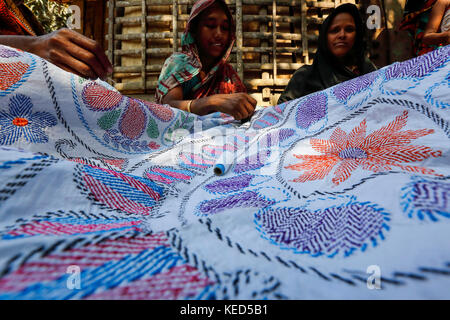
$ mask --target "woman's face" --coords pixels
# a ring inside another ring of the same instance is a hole
[[[230,28],[231,22],[225,12],[219,4],[215,3],[199,15],[199,20],[196,32],[197,36],[197,44],[201,55],[205,55],[215,59],[222,57],[228,47],[230,39]]]
[[[336,15],[333,19],[327,32],[327,44],[328,48],[333,55],[338,58],[344,57],[352,48],[355,42],[356,34],[356,28],[354,20],[351,14],[344,12]]]

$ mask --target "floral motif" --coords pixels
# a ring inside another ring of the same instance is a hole
[[[298,107],[296,115],[296,123],[299,128],[306,129],[326,116],[327,112],[327,95],[322,92],[311,96],[303,103]]]
[[[276,202],[274,200],[266,199],[258,194],[257,192],[251,191],[245,191],[222,198],[215,199],[203,201],[199,206],[199,210],[202,215],[211,215],[216,214],[220,212],[234,208],[265,207],[272,205]]]
[[[395,78],[414,77],[421,78],[442,67],[448,59],[448,55],[450,51],[450,48],[441,48],[443,49],[433,51],[428,54],[420,56],[416,58],[402,62],[396,63],[386,69],[385,75],[387,81]]]
[[[19,61],[20,62],[6,63],[0,63],[0,90],[6,90],[18,82],[29,69],[30,67],[29,65]]]
[[[14,143],[22,137],[30,143],[44,143],[48,142],[48,137],[44,132],[44,128],[55,126],[57,122],[56,118],[48,112],[38,112],[32,113],[33,105],[30,98],[21,94],[17,94],[10,99],[9,108],[9,113],[0,110],[0,145],[9,145]]]
[[[412,182],[401,189],[403,191],[401,204],[405,213],[407,213],[409,218],[418,218],[421,220],[429,219],[436,222],[441,218],[450,218],[450,183],[447,181],[433,181],[422,179],[418,177],[413,177]]]
[[[126,137],[131,140],[136,140],[141,136],[145,129],[147,122],[147,118],[146,114],[142,108],[137,101],[131,99],[126,109],[123,113],[120,119],[119,124],[119,129],[122,135]]]
[[[108,89],[105,87],[94,82],[90,82],[89,84],[85,86],[82,92],[83,101],[90,110],[95,111],[108,111],[114,109],[120,105],[123,100],[123,96],[119,93]]]
[[[156,139],[160,135],[156,121],[152,117],[148,117],[145,111],[144,105],[141,100],[125,97],[127,103],[123,111],[120,109],[109,111],[99,118],[97,121],[99,127],[106,131],[104,135],[104,140],[108,143],[113,143],[118,148],[120,146],[126,150],[141,151],[159,149],[160,145],[153,141],[139,141],[137,140],[143,136],[144,130],[151,139]],[[118,130],[113,127],[118,126]]]
[[[370,243],[375,247],[379,238],[384,239],[383,230],[389,230],[388,221],[390,220],[389,215],[372,204],[356,202],[354,198],[349,203],[331,207],[321,210],[312,211],[304,208],[264,208],[255,215],[255,222],[258,226],[258,230],[271,242],[283,248],[291,249],[296,253],[305,253],[314,256],[326,255],[333,258],[337,253],[346,257],[352,254],[357,249],[364,251]]]
[[[167,105],[162,105],[138,99],[135,99],[141,102],[146,106],[153,116],[154,116],[159,120],[165,122],[171,121],[174,118],[175,114],[171,107]]]
[[[234,177],[222,179],[213,182],[206,185],[205,188],[208,191],[214,193],[223,193],[236,192],[249,187],[251,182],[254,177],[253,175],[244,174],[240,175]]]
[[[343,102],[350,98],[350,97],[363,91],[370,87],[378,76],[378,72],[374,72],[352,79],[334,87],[333,93],[340,102]]]
[[[132,214],[137,214],[148,215],[152,213],[154,208],[159,205],[164,192],[163,188],[159,186],[151,180],[96,167],[86,165],[79,167],[81,172],[76,175],[81,182],[83,191],[88,192],[90,197],[93,197],[95,203],[103,205],[109,208],[117,209]],[[81,173],[81,179],[77,176]]]
[[[419,162],[429,158],[441,156],[442,152],[433,150],[429,147],[423,146],[409,145],[412,140],[434,133],[433,129],[408,130],[400,131],[407,124],[408,112],[404,111],[402,115],[396,117],[394,121],[366,136],[366,120],[364,120],[348,134],[339,128],[335,129],[329,140],[319,139],[311,139],[310,142],[313,149],[322,154],[318,155],[293,155],[304,162],[290,165],[284,168],[305,172],[292,182],[303,182],[323,179],[332,172],[333,168],[337,165],[332,181],[336,186],[347,180],[358,167],[376,173],[391,170],[395,168],[409,172],[442,176],[433,170],[419,166],[406,165],[402,163]]]
[[[16,51],[5,48],[0,48],[0,57],[5,58],[16,57],[20,57],[20,53]]]

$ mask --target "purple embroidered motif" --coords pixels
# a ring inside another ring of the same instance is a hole
[[[320,211],[312,212],[308,210],[299,208],[270,208],[262,210],[255,215],[257,223],[268,238],[284,247],[292,248],[297,252],[310,254],[316,256],[324,254],[331,257],[342,252],[346,256],[350,255],[353,251],[360,248],[364,250],[369,241],[376,246],[376,237],[381,235],[382,228],[389,229],[385,223],[386,215],[367,203],[352,203],[339,207],[333,207]]]
[[[399,63],[396,63],[387,69],[385,74],[386,80],[398,78],[411,77],[416,77],[420,78],[432,72],[444,64],[447,60],[450,53],[450,49],[448,46],[438,50],[436,50],[429,53],[407,61]]]
[[[303,103],[298,107],[296,115],[296,123],[299,128],[305,129],[312,125],[313,123],[317,122],[326,116],[327,110],[327,97],[325,93],[320,93],[311,96]]]
[[[216,193],[224,193],[235,192],[240,190],[249,186],[251,181],[254,177],[251,175],[246,174],[233,177],[219,180],[212,183],[206,185],[205,187],[208,191]]]
[[[5,58],[15,57],[19,57],[20,55],[21,54],[17,52],[9,49],[4,48],[0,48],[0,57]]]
[[[341,84],[334,87],[333,93],[339,101],[346,101],[350,97],[361,92],[370,86],[375,80],[378,76],[378,72],[373,72],[368,74],[367,74],[351,80],[345,82]]]
[[[255,192],[251,191],[247,191],[238,194],[219,199],[208,200],[201,203],[199,207],[201,214],[215,214],[228,209],[243,207],[256,207],[260,208],[268,206],[274,204],[274,201],[265,199],[260,196]]]
[[[259,139],[259,147],[264,148],[269,148],[273,146],[277,146],[282,142],[290,137],[295,134],[295,130],[293,129],[286,129],[285,128],[275,131],[273,131],[263,136]]]
[[[346,148],[339,153],[338,156],[343,159],[363,159],[367,158],[367,153],[363,150],[359,148]]]
[[[252,170],[255,170],[260,168],[264,166],[265,162],[268,158],[270,155],[270,150],[262,150],[260,153],[247,157],[239,162],[234,166],[233,172],[236,173],[240,173]]]
[[[401,203],[410,218],[415,216],[421,220],[428,218],[434,221],[438,221],[438,216],[450,218],[450,183],[446,182],[432,181],[423,180],[421,179],[410,184],[406,187],[402,189],[406,191],[402,196],[403,201]]]

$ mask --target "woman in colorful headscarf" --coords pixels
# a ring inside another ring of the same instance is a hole
[[[407,0],[404,10],[403,18],[398,29],[407,31],[412,39],[412,55],[417,56],[422,55],[438,48],[437,45],[424,42],[423,41],[424,34],[430,19],[430,14],[434,5],[437,0]]]
[[[324,21],[320,29],[318,49],[315,54],[313,64],[303,66],[295,72],[278,101],[280,103],[288,101],[328,88],[337,84],[376,70],[376,68],[372,62],[365,57],[364,43],[363,38],[363,23],[356,6],[348,3],[338,6]]]
[[[159,78],[156,94],[156,101],[177,108],[200,115],[204,115],[215,112],[220,112],[231,115],[237,120],[244,120],[253,114],[257,102],[246,93],[246,88],[233,68],[227,61],[235,41],[235,28],[230,10],[223,0],[200,0],[194,4],[184,33],[181,41],[182,47],[182,52],[173,54],[165,62]]]

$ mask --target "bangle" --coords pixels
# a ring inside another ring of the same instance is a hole
[[[190,100],[188,103],[187,108],[187,112],[191,113],[191,108],[190,110],[191,106],[191,105],[193,101],[193,100]]]

